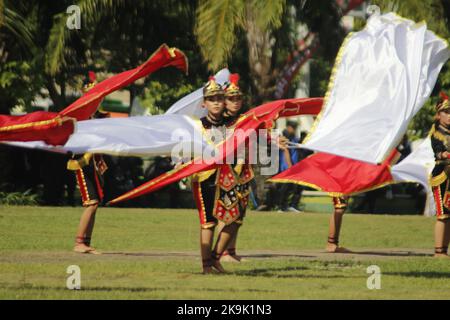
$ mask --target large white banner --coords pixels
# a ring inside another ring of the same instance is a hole
[[[128,118],[116,118],[96,119],[77,122],[77,128],[64,146],[54,147],[41,141],[19,142],[6,142],[5,144],[26,148],[34,148],[63,153],[71,152],[77,154],[88,152],[127,156],[127,155],[144,156],[170,155],[177,148],[189,150],[193,153],[205,149],[208,145],[202,133],[203,127],[198,119],[206,115],[206,109],[202,108],[203,94],[203,88],[200,88],[181,99],[171,106],[164,115],[148,116],[135,116]],[[215,76],[217,82],[222,85],[229,81],[230,73],[228,69],[222,69]]]
[[[41,141],[19,142],[9,142],[5,144],[28,148],[36,148],[54,152],[71,152],[77,154],[88,152],[115,155],[155,156],[160,155],[170,156],[174,148],[195,152],[204,150],[209,144],[204,137],[202,123],[197,119],[183,115],[172,114],[170,115],[142,116],[126,118],[114,118],[96,119],[77,122],[77,130],[70,137],[64,146],[55,147],[48,145]]]
[[[399,163],[393,166],[391,170],[391,174],[396,182],[413,182],[421,184],[426,189],[427,195],[427,200],[424,214],[428,216],[434,215],[436,211],[435,203],[429,181],[430,176],[435,164],[434,152],[433,152],[431,144],[431,138],[427,137],[415,150]]]
[[[305,148],[338,155],[372,163],[380,163],[400,141],[405,133],[409,122],[428,98],[434,86],[441,68],[450,55],[447,43],[428,30],[425,23],[416,23],[390,13],[381,16],[376,14],[370,18],[362,31],[349,35],[338,54],[322,112],[318,117],[309,136],[304,144]]]

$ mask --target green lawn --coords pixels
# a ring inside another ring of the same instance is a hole
[[[248,260],[239,264],[224,264],[231,273],[226,275],[202,275],[198,250],[198,220],[195,210],[129,209],[101,208],[98,213],[93,245],[105,253],[99,256],[78,254],[71,252],[78,221],[82,208],[18,207],[0,207],[0,299],[356,299],[448,299],[450,295],[450,259],[432,259],[434,218],[416,216],[346,215],[341,240],[342,244],[360,254],[336,255],[323,253],[327,232],[328,214],[309,214],[249,213],[240,234],[238,250]],[[66,288],[67,268],[70,264],[81,267],[82,290],[70,290]],[[368,290],[366,284],[368,275],[366,270],[369,265],[379,265],[381,272],[381,290]]]

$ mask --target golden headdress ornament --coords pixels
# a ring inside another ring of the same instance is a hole
[[[239,87],[238,83],[240,78],[239,74],[235,73],[236,74],[230,74],[230,80],[226,87],[225,88],[225,96],[235,96],[242,95],[242,93]]]
[[[449,98],[443,91],[442,93],[441,91],[440,96],[442,100],[442,101],[438,103],[436,107],[438,113],[439,112],[440,112],[447,109],[450,109]]]
[[[83,83],[82,91],[85,93],[87,92],[96,85],[96,76],[95,72],[91,71],[89,71],[88,74],[88,76]]]
[[[223,95],[224,93],[224,91],[221,85],[217,83],[213,75],[209,79],[209,80],[205,85],[203,89],[203,96],[205,97],[217,95]]]

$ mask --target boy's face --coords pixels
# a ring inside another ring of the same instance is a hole
[[[440,124],[445,127],[450,127],[450,109],[446,109],[438,113],[438,119]]]
[[[286,128],[289,135],[294,135],[296,132],[296,128],[290,125],[289,124]]]
[[[209,113],[215,116],[220,116],[222,113],[224,109],[224,95],[216,95],[212,96],[204,97],[203,106],[206,108],[208,112]]]
[[[228,96],[225,101],[226,103],[226,109],[232,114],[237,114],[242,107],[242,105],[243,101],[242,96],[238,95],[234,96]]]

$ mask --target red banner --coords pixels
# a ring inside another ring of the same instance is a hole
[[[397,153],[395,149],[386,160],[381,165],[376,165],[339,156],[323,153],[317,153],[310,156],[270,179],[268,181],[276,183],[293,183],[310,187],[314,189],[326,192],[333,196],[349,195],[366,191],[380,187],[389,184],[393,182],[393,178],[390,172],[390,166]]]
[[[170,66],[173,66],[187,73],[187,59],[182,51],[177,49],[168,47],[164,43],[158,50],[154,52],[150,58],[145,63],[134,69],[126,71],[111,77],[103,81],[96,85],[80,98],[58,114],[75,118],[80,121],[89,119],[96,111],[100,103],[104,97],[111,93],[129,85],[135,81],[152,73],[159,69]]]
[[[196,173],[217,168],[221,165],[217,163],[225,163],[228,155],[235,152],[239,147],[256,129],[268,129],[273,127],[274,121],[280,117],[307,114],[316,114],[319,112],[323,102],[323,98],[301,98],[299,99],[290,99],[273,101],[252,109],[244,114],[236,126],[234,133],[240,132],[240,135],[233,134],[226,142],[218,147],[218,155],[206,163],[199,160],[195,159],[152,180],[110,201],[109,204],[114,204],[135,198],[142,195],[155,191],[167,185],[175,182]]]
[[[104,97],[111,93],[129,85],[138,79],[147,76],[159,69],[164,67],[173,66],[187,73],[188,64],[187,59],[181,51],[163,44],[152,55],[145,63],[135,69],[129,70],[113,76],[97,84],[84,95],[65,109],[58,113],[46,112],[41,111],[32,113],[22,116],[14,116],[0,115],[0,141],[43,141],[51,145],[61,145],[65,144],[69,137],[74,131],[74,122],[89,119],[97,110],[98,106]]]
[[[12,116],[0,115],[0,141],[27,141],[40,140],[44,141],[48,144],[55,145],[63,145],[67,140],[69,136],[74,132],[75,122],[74,118],[62,117],[56,113],[40,111],[21,116]]]

